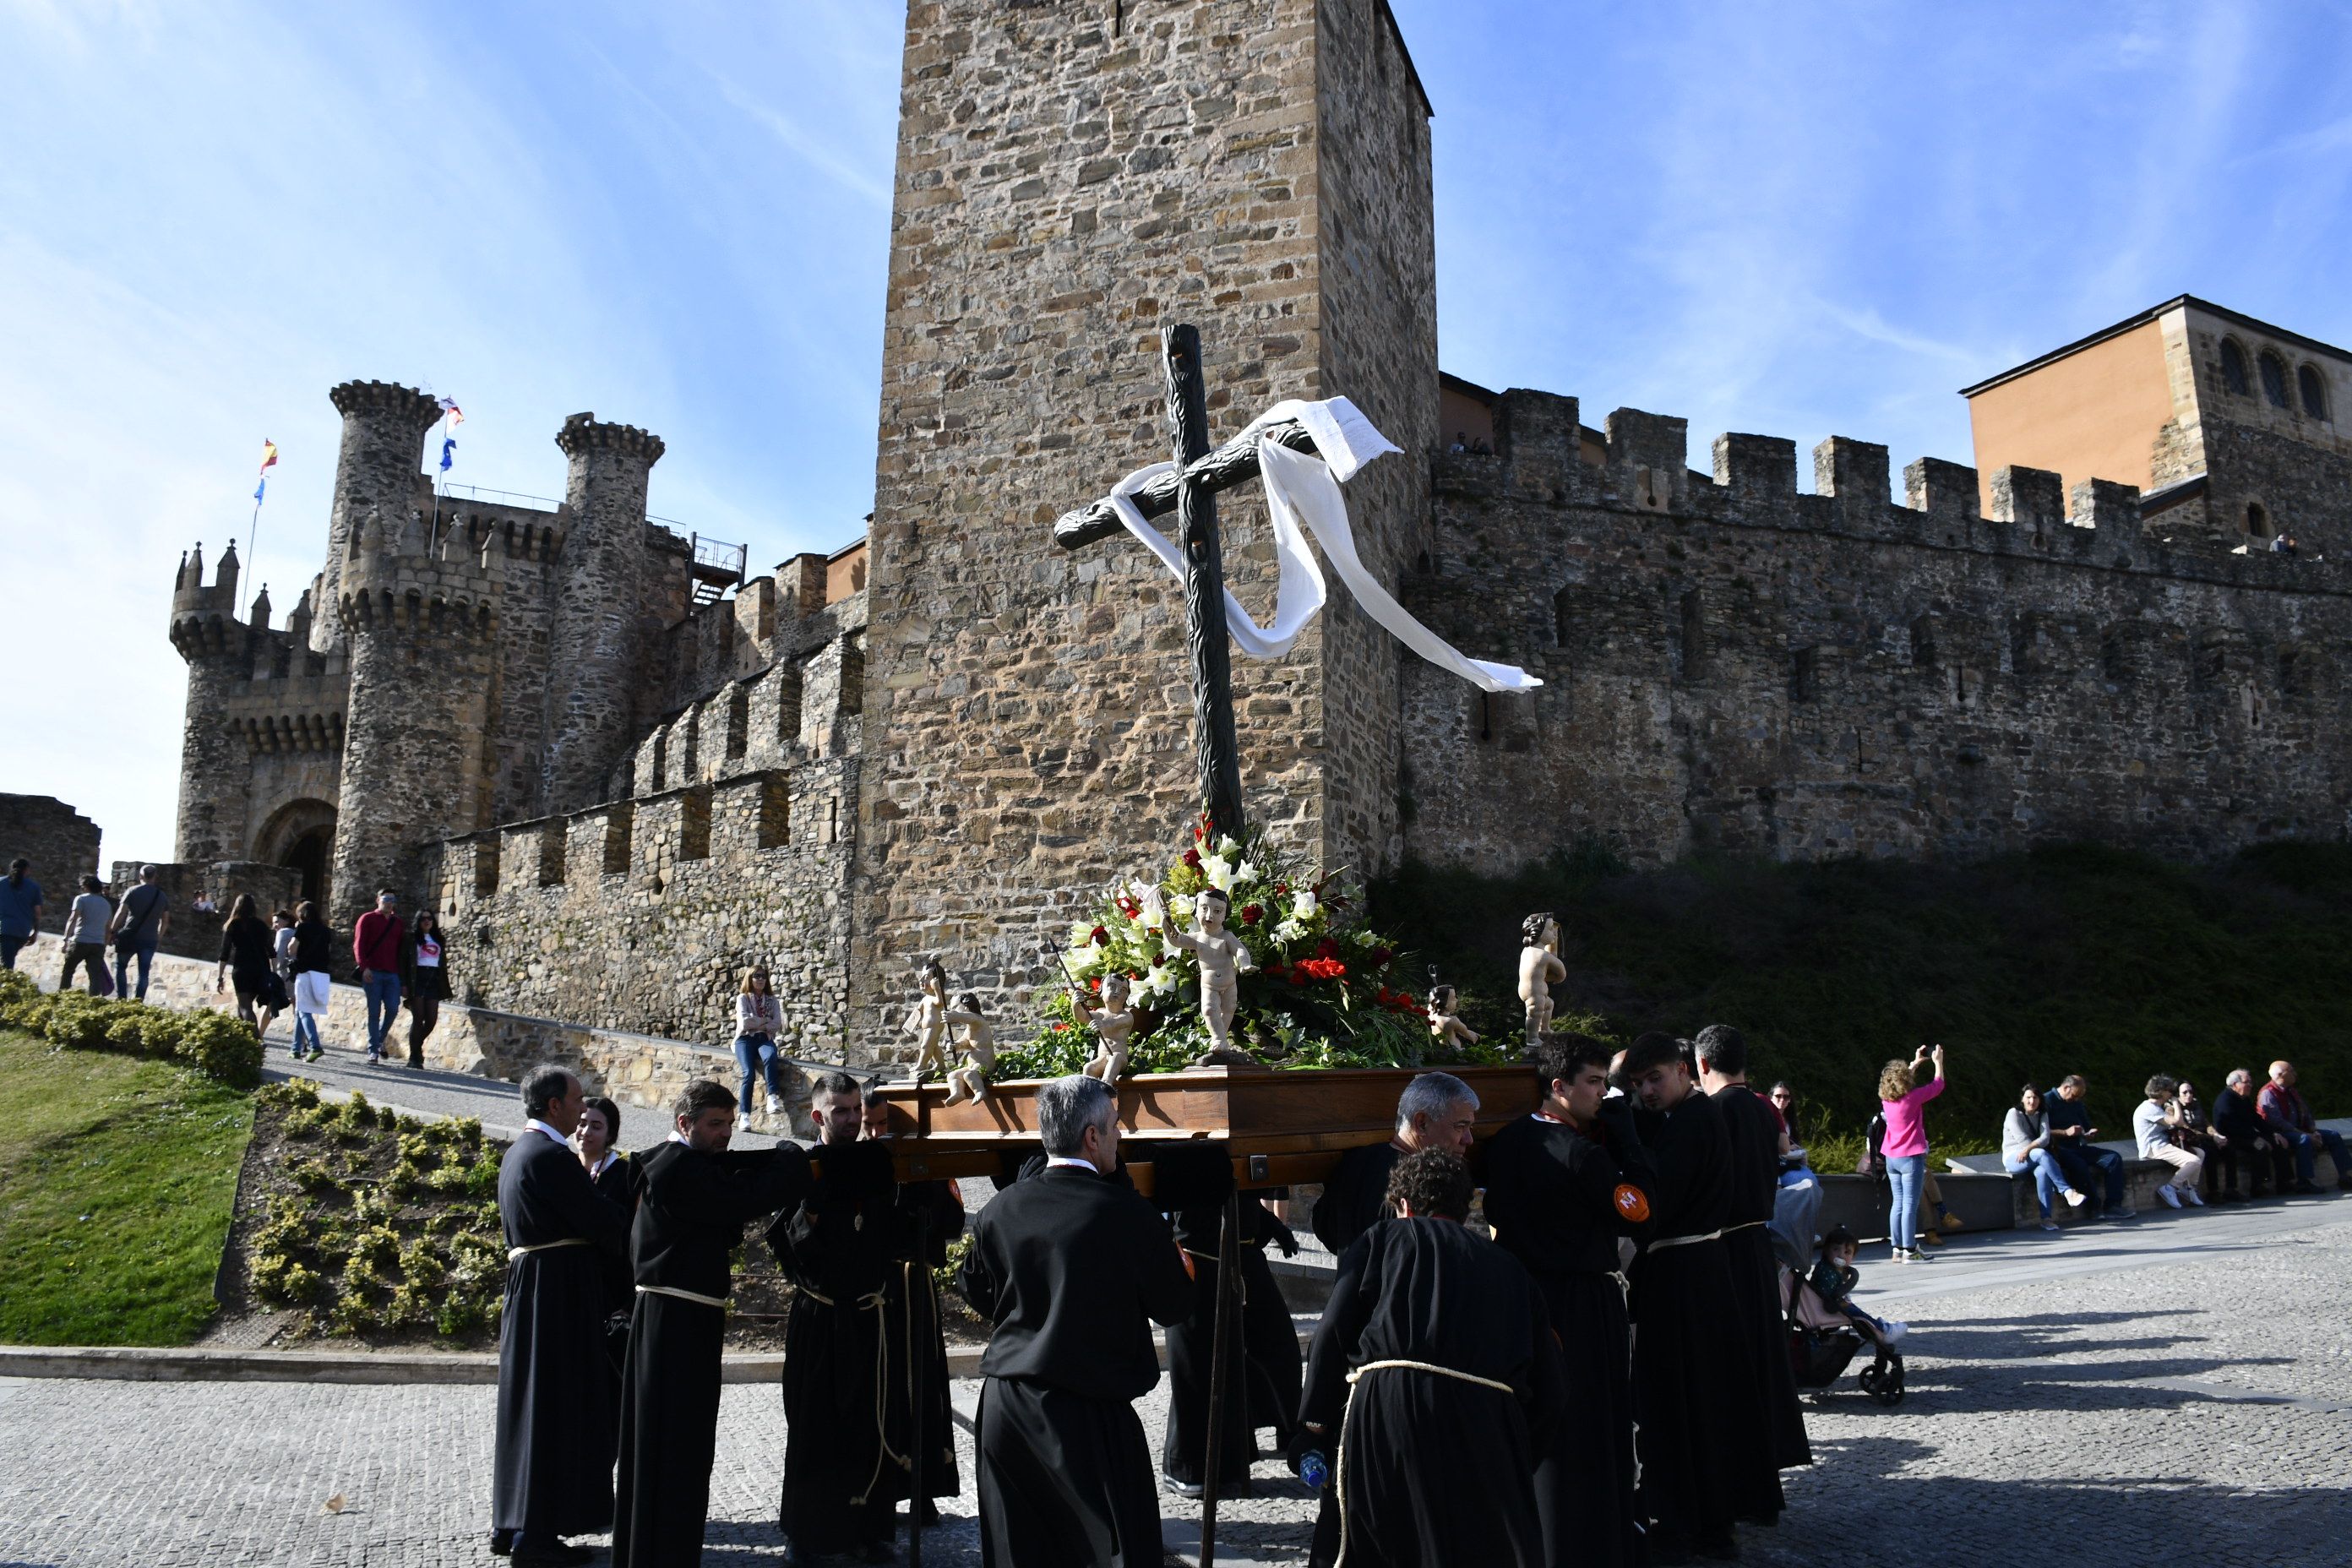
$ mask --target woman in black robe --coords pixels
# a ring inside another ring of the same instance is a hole
[[[1276,1452],[1286,1449],[1301,1394],[1302,1359],[1296,1328],[1265,1252],[1270,1241],[1295,1254],[1297,1246],[1287,1226],[1256,1197],[1245,1193],[1240,1201],[1241,1338],[1237,1347],[1243,1375],[1226,1402],[1220,1453],[1220,1497],[1247,1496],[1257,1427],[1274,1427]],[[1200,1496],[1205,1477],[1205,1450],[1223,1205],[1182,1210],[1175,1217],[1177,1241],[1194,1263],[1195,1300],[1192,1315],[1166,1331],[1171,1399],[1163,1442],[1162,1473],[1183,1495]]]
[[[1564,1368],[1537,1284],[1515,1258],[1466,1229],[1471,1181],[1459,1156],[1432,1149],[1401,1159],[1389,1189],[1402,1216],[1366,1232],[1340,1260],[1329,1302],[1310,1351],[1297,1448],[1325,1452],[1341,1521],[1340,1554],[1349,1568],[1540,1567],[1544,1559],[1531,1479],[1537,1457],[1549,1447],[1565,1406]]]

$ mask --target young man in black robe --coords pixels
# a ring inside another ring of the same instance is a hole
[[[1547,1033],[1533,1058],[1542,1100],[1537,1111],[1510,1123],[1485,1145],[1486,1213],[1496,1243],[1521,1261],[1539,1286],[1565,1361],[1569,1404],[1559,1440],[1536,1466],[1536,1500],[1548,1564],[1631,1568],[1638,1552],[1629,1327],[1617,1238],[1648,1234],[1649,1192],[1657,1181],[1635,1129],[1632,1101],[1607,1094],[1610,1048],[1583,1036]]]
[[[563,1068],[541,1066],[526,1076],[521,1093],[528,1124],[502,1158],[498,1199],[510,1260],[499,1333],[499,1372],[494,1447],[493,1552],[509,1552],[523,1568],[584,1563],[593,1553],[562,1542],[563,1535],[602,1532],[612,1526],[614,1419],[610,1382],[599,1374],[606,1319],[603,1267],[626,1251],[627,1223],[622,1210],[599,1194],[568,1142],[587,1103],[580,1080]]]
[[[1622,1070],[1643,1108],[1636,1125],[1657,1173],[1651,1197],[1652,1232],[1632,1269],[1630,1303],[1634,1334],[1633,1382],[1641,1473],[1641,1508],[1651,1523],[1649,1544],[1653,1563],[1737,1558],[1732,1521],[1750,1500],[1754,1457],[1769,1453],[1751,1361],[1739,1343],[1744,1320],[1721,1233],[1730,1222],[1732,1184],[1729,1142],[1720,1109],[1697,1089],[1677,1040],[1655,1033],[1641,1037],[1626,1053]]]
[[[813,1085],[811,1115],[818,1136],[820,1173],[806,1199],[771,1226],[767,1238],[795,1292],[787,1333],[782,1387],[787,1430],[780,1519],[793,1561],[856,1553],[870,1563],[891,1560],[897,1503],[911,1491],[908,1351],[924,1357],[924,1490],[928,1498],[957,1495],[953,1430],[929,1263],[917,1261],[916,1214],[928,1196],[895,1183],[888,1142],[861,1140],[864,1096],[856,1078],[835,1071],[819,1076]]]
[[[1158,1568],[1164,1551],[1147,1441],[1131,1403],[1159,1381],[1150,1324],[1180,1322],[1192,1310],[1194,1290],[1181,1255],[1161,1217],[1130,1186],[1113,1181],[1119,1135],[1114,1090],[1098,1079],[1080,1075],[1052,1080],[1036,1091],[1036,1115],[1048,1164],[1038,1175],[1005,1188],[977,1215],[960,1279],[966,1300],[994,1326],[980,1368],[984,1379],[977,1432],[982,1558],[987,1568]]]
[[[1748,1086],[1745,1037],[1728,1025],[1705,1027],[1695,1039],[1703,1088],[1724,1114],[1733,1184],[1725,1241],[1747,1331],[1763,1428],[1769,1436],[1768,1474],[1756,1466],[1748,1481],[1751,1506],[1741,1513],[1748,1522],[1774,1523],[1786,1500],[1776,1472],[1782,1468],[1810,1465],[1811,1458],[1790,1356],[1770,1226],[1778,1194],[1779,1162],[1788,1142],[1785,1128],[1771,1106]]]
[[[1389,1189],[1397,1217],[1369,1231],[1344,1255],[1311,1350],[1296,1450],[1324,1452],[1341,1517],[1340,1557],[1352,1568],[1438,1568],[1457,1563],[1496,1568],[1540,1568],[1545,1560],[1531,1479],[1538,1457],[1549,1449],[1567,1399],[1560,1352],[1538,1285],[1515,1258],[1465,1228],[1473,1190],[1465,1163],[1453,1152],[1430,1149],[1400,1161]]]
[[[1296,1328],[1265,1252],[1270,1243],[1294,1255],[1297,1246],[1287,1226],[1253,1194],[1241,1195],[1239,1254],[1243,1295],[1238,1383],[1225,1404],[1220,1458],[1219,1497],[1247,1495],[1257,1427],[1274,1427],[1276,1452],[1285,1449],[1300,1397],[1302,1361]],[[1223,1205],[1181,1210],[1175,1216],[1176,1240],[1193,1263],[1196,1298],[1192,1314],[1166,1331],[1170,1404],[1163,1444],[1162,1472],[1172,1489],[1188,1498],[1202,1495]]]
[[[1388,1216],[1386,1205],[1389,1176],[1399,1161],[1409,1153],[1430,1148],[1446,1149],[1466,1158],[1471,1146],[1479,1101],[1475,1093],[1462,1079],[1444,1072],[1426,1072],[1411,1080],[1400,1099],[1393,1135],[1390,1142],[1350,1149],[1333,1170],[1313,1211],[1311,1226],[1318,1240],[1335,1258],[1344,1253],[1366,1230]]]
[[[615,1568],[683,1568],[699,1563],[715,1449],[727,1295],[731,1284],[731,1253],[750,1221],[800,1202],[813,1184],[807,1156],[798,1146],[781,1142],[772,1152],[730,1152],[736,1117],[736,1097],[719,1082],[689,1082],[674,1106],[670,1140],[644,1155],[632,1243],[637,1299],[625,1364],[613,1558]]]

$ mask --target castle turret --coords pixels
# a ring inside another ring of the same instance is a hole
[[[557,594],[549,653],[545,746],[541,764],[543,810],[564,811],[601,800],[602,784],[635,734],[634,699],[652,648],[644,579],[656,559],[646,548],[646,496],[649,469],[666,450],[662,439],[639,428],[599,421],[585,412],[569,417],[556,441],[569,459],[566,508],[571,520],[559,556]]]
[[[171,641],[189,665],[176,830],[178,860],[202,862],[244,858],[247,812],[246,748],[226,713],[234,695],[249,678],[253,658],[249,628],[237,621],[236,601],[238,569],[233,543],[222,556],[214,585],[205,584],[201,543],[183,560],[175,577],[170,627]]]
[[[436,400],[420,391],[387,383],[352,381],[334,387],[330,396],[343,420],[330,522],[330,539],[321,592],[311,624],[310,646],[313,652],[328,653],[341,647],[345,635],[339,613],[343,566],[354,532],[370,522],[380,530],[409,515],[418,503],[422,475],[420,460],[424,435],[441,415]]]

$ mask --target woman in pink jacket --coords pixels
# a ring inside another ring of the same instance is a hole
[[[1885,1127],[1882,1149],[1892,1190],[1889,1228],[1895,1262],[1927,1262],[1927,1257],[1918,1248],[1916,1224],[1928,1148],[1924,1124],[1925,1104],[1945,1089],[1944,1048],[1940,1044],[1931,1047],[1922,1045],[1911,1061],[1890,1060],[1882,1071],[1878,1089]],[[1925,1082],[1919,1080],[1923,1066],[1931,1073]]]

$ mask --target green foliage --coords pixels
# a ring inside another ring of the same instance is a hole
[[[1851,1169],[1881,1064],[1927,1041],[1947,1045],[1952,1088],[1928,1109],[1936,1146],[1953,1152],[1996,1144],[2003,1111],[2028,1079],[2045,1087],[2071,1070],[2091,1079],[2091,1121],[2112,1134],[2126,1130],[2142,1082],[2155,1070],[2191,1077],[2210,1102],[2228,1068],[2295,1058],[2306,1094],[2324,1115],[2352,1104],[2352,847],[2274,843],[2211,866],[2188,867],[2093,845],[2060,846],[1967,864],[1843,860],[1800,865],[1707,858],[1634,874],[1598,851],[1556,858],[1508,878],[1486,879],[1412,865],[1370,889],[1373,919],[1410,912],[1444,981],[1459,985],[1471,1026],[1506,1037],[1519,1026],[1515,969],[1520,917],[1545,907],[1559,913],[1570,979],[1557,992],[1563,1010],[1598,1016],[1587,1030],[1621,1040],[1649,1028],[1686,1036],[1711,1021],[1736,1023],[1749,1041],[1753,1079],[1789,1079],[1800,1097],[1800,1131],[1821,1169]]]
[[[960,1293],[957,1276],[972,1243],[972,1234],[968,1230],[950,1244],[946,1251],[944,1263],[934,1271],[934,1281],[940,1293]]]
[[[59,1048],[111,1052],[183,1063],[234,1089],[250,1089],[259,1082],[263,1057],[260,1040],[252,1026],[233,1016],[204,1008],[178,1011],[128,999],[97,997],[77,989],[44,995],[28,975],[0,971],[0,1023],[40,1037]]]

